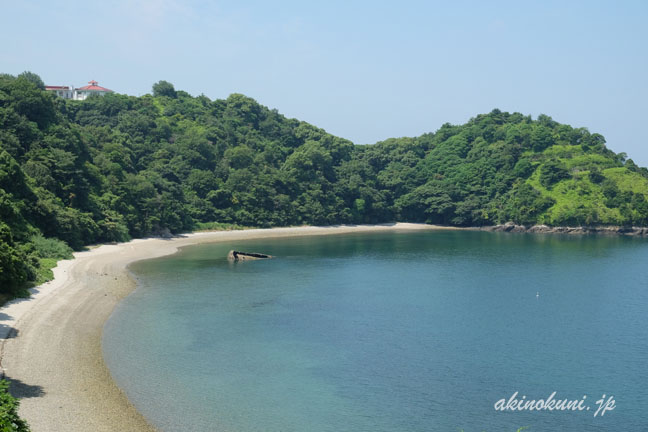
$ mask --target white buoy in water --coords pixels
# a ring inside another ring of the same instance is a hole
[[[539,298],[539,292],[536,293],[536,298]]]

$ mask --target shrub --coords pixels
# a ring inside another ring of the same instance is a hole
[[[64,242],[58,239],[52,238],[46,238],[39,234],[31,237],[30,242],[33,244],[36,255],[40,258],[70,259],[73,257],[71,248]]]
[[[5,380],[0,380],[0,432],[29,432],[30,430],[28,425],[25,420],[21,419],[18,415],[18,408],[19,404],[18,400],[11,395],[8,391],[9,383]]]

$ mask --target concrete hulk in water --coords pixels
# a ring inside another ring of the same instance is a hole
[[[266,259],[271,258],[273,256],[259,253],[251,253],[231,250],[228,254],[228,260],[233,261],[253,260],[260,259]]]

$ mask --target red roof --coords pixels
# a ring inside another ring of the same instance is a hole
[[[45,86],[45,89],[48,90],[69,90],[69,87],[67,86]]]
[[[77,90],[92,91],[96,91],[111,92],[113,91],[103,87],[97,85],[98,83],[99,82],[93,80],[89,82],[89,85],[77,89]]]

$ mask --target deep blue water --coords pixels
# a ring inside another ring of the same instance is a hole
[[[174,256],[137,263],[131,267],[141,286],[118,307],[104,329],[104,352],[110,371],[136,407],[156,426],[165,431],[503,431],[529,426],[528,431],[648,431],[648,243],[645,239],[440,231],[436,232],[361,234],[244,241],[188,247]],[[497,412],[493,405],[500,399],[509,399],[516,391],[530,399],[544,399],[556,390],[556,399],[580,399],[585,395],[589,412]],[[277,259],[230,264],[225,253],[232,248],[273,254]],[[617,407],[600,418],[593,415],[601,395],[613,396]]]

